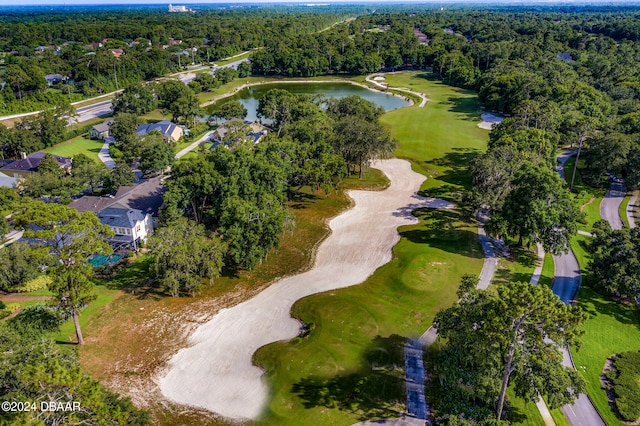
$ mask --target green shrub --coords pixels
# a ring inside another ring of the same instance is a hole
[[[20,293],[37,291],[47,289],[51,281],[50,277],[46,275],[41,275],[29,281],[18,287],[11,288],[10,291],[13,292],[18,292]]]
[[[110,144],[109,147],[109,151],[110,155],[114,161],[119,162],[117,161],[122,161],[124,155],[121,150],[117,148],[114,144]]]
[[[3,304],[5,305],[3,309],[0,309],[0,318],[4,318],[10,315],[20,309],[20,304],[18,303],[6,303],[8,304]]]
[[[640,419],[640,352],[626,352],[619,355],[614,362],[616,373],[615,375],[607,375],[612,381],[614,385],[615,403],[621,417],[627,421],[635,421]]]

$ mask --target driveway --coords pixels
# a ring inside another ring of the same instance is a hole
[[[625,196],[626,192],[623,184],[611,181],[610,188],[601,202],[600,207],[600,214],[602,218],[608,221],[613,229],[620,229],[624,226],[619,211],[620,206]]]

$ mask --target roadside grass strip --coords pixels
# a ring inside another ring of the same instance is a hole
[[[589,255],[585,248],[589,241],[589,237],[578,235],[572,241],[572,247],[582,270],[583,280],[578,297],[578,305],[590,316],[583,325],[584,335],[580,338],[581,348],[571,348],[576,367],[587,382],[587,392],[608,425],[625,425],[617,417],[609,403],[606,393],[603,389],[600,379],[606,359],[615,354],[635,350],[640,350],[640,311],[632,304],[627,305],[597,293],[588,287],[589,274],[586,269],[589,259]]]

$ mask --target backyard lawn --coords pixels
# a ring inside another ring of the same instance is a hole
[[[80,154],[83,154],[95,161],[96,163],[103,164],[99,159],[98,154],[104,142],[99,140],[94,140],[88,139],[82,136],[79,136],[46,149],[44,151],[52,154],[72,158]]]

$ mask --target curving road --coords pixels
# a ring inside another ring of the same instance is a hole
[[[625,188],[622,183],[617,183],[612,181],[610,184],[610,188],[601,202],[600,207],[600,215],[603,219],[607,220],[613,229],[617,230],[622,229],[624,225],[619,212],[620,206],[626,194]]]
[[[573,252],[570,249],[568,253],[557,256],[553,256],[555,265],[553,286],[551,290],[565,303],[569,304],[573,302],[580,286],[581,278],[580,268],[577,260]],[[571,426],[606,426],[606,424],[602,419],[589,398],[584,394],[580,394],[579,398],[572,404],[568,404],[562,407],[562,411]],[[576,153],[573,151],[566,151],[557,156],[558,164],[557,170],[561,177],[565,178],[564,166],[567,160]],[[569,351],[567,348],[562,348],[563,358],[563,365],[576,369]]]

